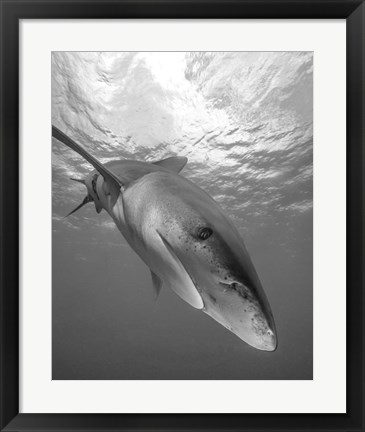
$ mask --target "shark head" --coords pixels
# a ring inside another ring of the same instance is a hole
[[[269,303],[245,246],[237,230],[218,205],[210,196],[187,180],[179,181],[178,191],[170,195],[168,199],[168,204],[163,210],[163,222],[158,227],[158,233],[170,255],[181,263],[182,271],[186,271],[202,300],[202,305],[201,309],[244,341],[255,348],[266,351],[274,351],[277,346],[277,338],[274,320]]]

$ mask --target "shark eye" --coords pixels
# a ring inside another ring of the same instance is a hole
[[[213,233],[212,229],[207,227],[203,227],[198,229],[197,235],[199,239],[204,240],[208,239]]]

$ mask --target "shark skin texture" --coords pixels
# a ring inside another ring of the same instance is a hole
[[[88,203],[93,203],[98,214],[104,209],[110,216],[128,243],[150,269],[156,299],[161,289],[169,288],[192,307],[200,309],[252,347],[265,351],[273,351],[277,349],[278,340],[273,315],[267,298],[244,243],[237,230],[216,201],[202,189],[179,174],[187,162],[187,158],[176,156],[152,163],[129,160],[116,160],[102,164],[79,145],[56,127],[52,125],[52,136],[79,154],[93,166],[94,170],[84,179],[71,179],[84,184],[87,189],[87,194],[82,203],[66,216],[72,214]]]

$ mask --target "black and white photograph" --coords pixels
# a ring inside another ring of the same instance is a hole
[[[98,52],[52,51],[52,175],[52,380],[313,380],[313,51],[227,52]]]

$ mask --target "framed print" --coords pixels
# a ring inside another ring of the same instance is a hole
[[[1,430],[275,430],[363,430],[363,285],[364,5],[362,1],[256,2],[103,2],[95,1],[2,2],[1,143],[1,291],[2,295],[1,360]]]

